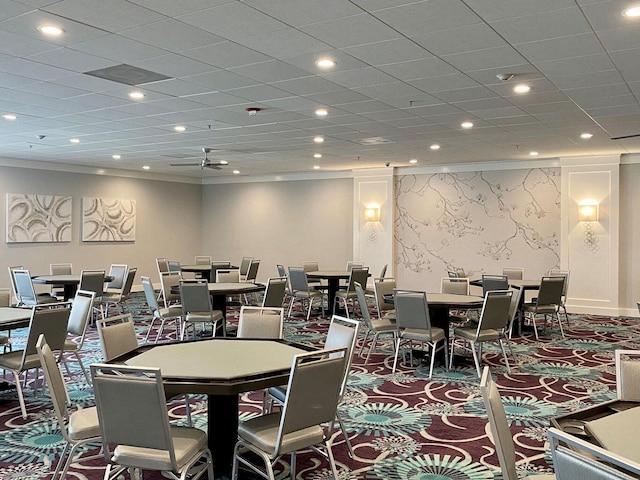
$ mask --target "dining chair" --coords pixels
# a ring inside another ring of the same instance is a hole
[[[560,305],[562,301],[562,293],[564,289],[565,276],[546,276],[541,279],[539,292],[534,301],[523,305],[524,318],[533,326],[534,330],[535,338],[539,339],[536,317],[538,315],[542,315],[544,319],[544,326],[545,328],[549,318],[557,320],[562,337],[564,337],[564,332],[561,321],[558,315]]]
[[[115,478],[125,470],[151,470],[160,471],[169,478],[174,480],[190,478],[197,479],[206,474],[209,479],[213,479],[213,465],[211,453],[208,448],[207,433],[192,426],[173,426],[169,421],[163,382],[160,369],[97,363],[91,366],[96,403],[101,432],[104,457],[107,464],[104,478]],[[138,478],[133,471],[132,478]]]
[[[99,313],[101,318],[105,318],[105,312],[103,302],[103,296],[105,276],[105,270],[81,270],[80,279],[78,290],[91,291],[95,293],[93,305],[93,312]]]
[[[265,291],[262,301],[262,307],[282,307],[284,301],[287,284],[287,277],[272,277],[267,280]]]
[[[512,267],[504,267],[503,270],[502,274],[506,276],[509,280],[520,280],[524,279],[524,268]]]
[[[310,288],[305,271],[303,267],[289,267],[289,276],[292,293],[292,300],[290,304],[288,316],[290,317],[292,312],[293,307],[296,300],[303,302],[307,302],[308,306],[306,318],[309,320],[313,303],[314,300],[319,299],[321,306],[323,316],[325,311],[324,309],[323,292]]]
[[[168,308],[172,305],[179,304],[181,298],[179,292],[174,291],[178,286],[180,281],[182,278],[179,272],[165,272],[160,275],[161,286],[161,293],[164,307]]]
[[[456,345],[472,353],[478,376],[481,377],[480,361],[483,344],[487,342],[497,342],[500,346],[507,371],[511,371],[505,349],[505,341],[510,350],[511,348],[508,337],[509,323],[509,313],[513,291],[488,291],[485,295],[483,306],[477,326],[465,326],[454,328],[451,340],[451,353],[449,361],[449,369],[452,365]],[[461,342],[457,343],[458,338]]]
[[[177,273],[181,273],[181,264],[179,261],[175,261],[169,260],[168,262],[167,260],[168,271],[170,272]]]
[[[11,307],[11,293],[10,289],[6,288],[0,288],[0,307]],[[0,335],[0,347],[2,347],[4,352],[10,351],[12,349],[11,338],[11,332],[12,331],[8,330],[6,335],[4,334]]]
[[[483,296],[485,296],[488,291],[501,290],[507,290],[509,287],[509,278],[505,275],[492,275],[482,274],[482,282]]]
[[[32,306],[59,302],[57,298],[48,293],[39,294],[35,291],[29,270],[23,269],[14,269],[9,271],[12,275],[15,283],[16,295],[18,302],[18,306]]]
[[[54,263],[49,265],[49,271],[50,275],[72,275],[72,263]],[[55,296],[60,299],[64,299],[64,285],[60,284],[53,284],[51,287],[51,293]]]
[[[334,477],[339,479],[332,449],[332,436],[342,384],[347,362],[346,348],[300,354],[295,356],[292,364],[283,407],[280,412],[265,414],[242,422],[238,427],[238,439],[234,452],[232,479],[237,480],[240,463],[244,465],[260,475],[271,480],[275,480],[272,464],[282,455],[291,454],[291,477],[295,479],[295,454],[298,450],[310,448],[327,458]],[[264,471],[254,464],[255,458],[250,453],[258,456],[264,464]],[[326,434],[323,425],[329,425]]]
[[[68,303],[60,303],[44,306],[37,306],[33,307],[24,348],[0,354],[0,368],[13,374],[12,380],[7,377],[3,380],[15,383],[23,420],[27,419],[27,415],[20,375],[25,373],[25,387],[27,371],[34,369],[38,372],[40,365],[36,350],[36,344],[40,335],[44,334],[50,343],[52,350],[60,352],[63,350],[67,329],[67,324],[70,312]],[[39,387],[39,377],[37,373],[33,383],[34,394]]]
[[[155,337],[154,343],[157,343],[163,332],[166,323],[171,320],[175,321],[176,340],[180,338],[180,317],[182,314],[182,305],[173,305],[166,308],[160,307],[157,301],[154,287],[149,277],[142,276],[141,281],[147,304],[152,314],[152,319],[149,325],[144,341],[147,342],[157,319],[161,322]]]
[[[356,298],[355,283],[359,283],[362,285],[366,285],[369,274],[368,267],[361,267],[353,266],[350,271],[350,275],[346,289],[336,292],[333,307],[333,314],[335,314],[337,305],[341,302],[343,303],[347,318],[349,318],[349,311],[348,304],[353,303]]]
[[[155,258],[156,262],[157,270],[159,275],[165,272],[169,272],[168,264],[166,258],[162,257],[157,257],[156,260]]]
[[[555,428],[550,428],[547,432],[555,474],[554,478],[561,480],[585,479],[592,480],[632,480],[640,477],[640,464],[577,436],[572,435]],[[529,478],[537,480],[538,476],[533,476]]]
[[[70,411],[66,386],[62,373],[51,348],[47,343],[45,335],[41,334],[36,343],[36,353],[47,384],[59,430],[66,443],[61,453],[55,470],[52,476],[52,480],[64,480],[69,466],[76,460],[74,456],[78,449],[88,445],[101,443],[101,433],[97,410],[95,406]],[[95,455],[82,457],[83,462],[103,457],[101,452]]]
[[[212,310],[211,297],[208,288],[208,282],[203,279],[195,279],[191,280],[180,280],[179,287],[181,300],[182,312],[180,319],[181,324],[180,331],[180,341],[184,340],[187,329],[192,328],[194,336],[196,335],[195,328],[195,323],[210,324],[212,328],[212,338],[216,335],[217,326],[219,321],[222,320],[223,332],[223,337],[227,335],[225,322],[221,311],[217,310]]]
[[[240,275],[239,270],[235,269],[220,269],[216,271],[216,283],[240,283]]]
[[[616,392],[618,401],[631,402],[640,402],[640,350],[615,349]]]
[[[280,307],[277,308],[273,307],[268,308],[249,306],[241,306],[236,337],[240,338],[281,339],[283,339],[284,309]]]
[[[293,296],[289,277],[286,268],[280,264],[276,265],[278,273],[278,276],[282,278],[286,278],[285,297],[282,303],[286,304],[288,298],[289,304],[293,301]]]
[[[245,277],[244,276],[244,281],[249,283],[254,282],[256,281],[259,267],[260,265],[260,260],[255,259],[251,260],[251,261]]]
[[[361,268],[364,266],[363,262],[362,262],[350,260],[346,262],[346,264],[345,271],[350,272],[354,268]]]
[[[365,297],[375,298],[375,288],[374,283],[376,278],[372,279],[368,279],[367,284],[363,286],[365,289]],[[384,281],[388,267],[388,265],[384,264],[381,270],[380,275],[376,279]]]
[[[195,256],[194,259],[196,265],[211,265],[212,261],[211,256],[206,256],[200,255],[202,256]]]
[[[391,335],[395,340],[396,328],[395,318],[390,318],[386,317],[375,319],[371,319],[364,292],[361,285],[356,282],[355,287],[362,317],[362,323],[366,329],[364,339],[363,337],[359,354],[361,357],[370,334],[374,334],[373,335],[367,354],[365,361],[365,365],[368,363],[371,353],[375,348],[379,336],[384,334]]]
[[[305,273],[320,271],[319,262],[315,261],[303,261],[302,266],[304,269]],[[326,286],[321,279],[313,278],[307,278],[308,285],[313,289],[324,290]]]
[[[395,320],[395,308],[394,304],[385,302],[385,295],[393,295],[393,293],[396,288],[396,278],[385,278],[383,279],[374,279],[375,306],[378,319],[384,319]]]
[[[239,268],[239,274],[241,278],[241,279],[245,279],[249,269],[250,264],[253,259],[253,257],[242,257],[242,259]]]
[[[136,349],[139,345],[134,323],[131,313],[127,313],[98,320],[96,324],[97,331],[102,351],[103,361],[108,362],[124,354]]]
[[[502,402],[499,391],[492,379],[489,367],[485,365],[480,382],[480,389],[484,404],[488,417],[490,430],[492,435],[492,439],[495,445],[502,476],[506,480],[519,480],[516,467],[516,453],[513,438],[508,423],[503,403]],[[552,480],[556,477],[552,475],[537,475],[534,477],[527,477],[537,480]]]
[[[563,292],[559,308],[564,314],[567,325],[569,325],[569,319],[568,314],[566,308],[566,303],[569,283],[570,271],[568,270],[554,269],[550,269],[547,275],[550,276],[561,276],[565,278],[565,281],[563,287]]]
[[[126,276],[128,271],[128,265],[124,264],[111,264],[108,275],[111,279],[105,284],[103,289],[106,291],[112,290],[121,290],[126,280]]]
[[[394,292],[396,315],[396,338],[395,353],[392,373],[395,373],[400,348],[402,343],[408,343],[411,351],[414,341],[423,344],[427,344],[430,350],[430,362],[429,379],[432,378],[436,352],[444,348],[445,360],[445,368],[449,363],[448,346],[444,329],[432,326],[430,320],[426,293],[422,291],[395,290]],[[441,348],[437,346],[441,343]]]
[[[79,353],[83,348],[87,329],[91,316],[95,296],[95,292],[81,290],[77,290],[76,294],[71,304],[67,327],[67,338],[65,339],[64,346],[59,359],[60,363],[64,365],[69,376],[72,376],[68,364],[70,362],[69,355],[73,355],[78,363],[88,385],[90,385],[90,376],[83,363],[82,358]]]
[[[125,313],[128,309],[127,302],[129,299],[137,271],[137,267],[132,267],[127,270],[127,274],[122,288],[111,291],[103,292],[103,300],[105,312],[105,316],[109,316],[109,310],[110,306],[116,307],[120,307],[120,313]]]

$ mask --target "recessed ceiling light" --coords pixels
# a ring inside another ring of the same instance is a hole
[[[142,168],[145,170],[149,170],[151,167],[147,165],[144,165]]]
[[[629,17],[636,17],[640,16],[640,6],[635,6],[637,7],[632,7],[627,9],[622,12],[623,15]]]
[[[174,127],[174,130],[178,132],[182,132],[186,131],[186,127],[181,125],[179,125]]]
[[[474,125],[473,123],[469,121],[462,122],[460,126],[465,129],[468,129],[473,127]]]
[[[57,36],[61,35],[64,31],[62,28],[52,25],[43,25],[38,27],[38,30],[42,33],[46,35]]]
[[[316,65],[322,68],[330,68],[336,65],[336,61],[330,58],[321,58],[316,61]]]
[[[440,145],[438,144],[432,144],[430,147],[431,150],[438,150],[440,149]]]
[[[414,164],[418,163],[418,160],[416,159],[410,159],[409,162],[410,164]]]
[[[323,143],[325,141],[324,137],[320,136],[317,136],[312,140],[316,143]]]
[[[139,91],[133,91],[128,94],[129,97],[135,100],[139,100],[145,97],[144,93],[143,93]]]
[[[80,143],[80,139],[76,138],[72,138],[69,140],[70,142],[71,143],[77,144]]]
[[[7,114],[3,115],[3,118],[7,120],[15,120],[17,119],[16,115],[12,114]]]
[[[327,109],[323,108],[318,108],[320,109],[315,110],[315,114],[318,116],[322,117],[323,116],[327,116],[328,114],[328,113]]]
[[[229,162],[225,160],[221,160],[218,162],[222,165],[227,165],[228,163]]]
[[[322,158],[322,154],[318,153],[317,153],[312,156],[315,158]]]
[[[529,85],[523,84],[518,84],[513,87],[513,91],[516,93],[521,94],[530,92],[531,88]]]
[[[314,164],[313,169],[317,170],[321,168],[320,167],[319,165],[315,165]]]
[[[113,154],[115,155],[112,155],[112,157],[114,160],[118,160],[121,159],[121,155],[117,154]]]
[[[105,170],[103,169],[99,169],[95,172],[100,175],[101,175],[105,174]]]
[[[233,170],[233,174],[240,174],[240,171],[238,170]]]
[[[539,152],[535,151],[530,151],[529,154],[531,156],[535,156],[539,155]]]
[[[582,139],[589,139],[593,137],[593,134],[584,132],[586,133],[579,134]]]

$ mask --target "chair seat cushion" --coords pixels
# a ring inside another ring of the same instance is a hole
[[[558,310],[558,305],[551,305],[539,306],[539,307],[534,304],[527,303],[523,305],[523,311],[541,314],[555,314]]]
[[[481,342],[485,341],[496,340],[500,337],[500,331],[493,329],[489,329],[483,330],[477,335],[477,327],[463,327],[461,328],[456,328],[454,331],[454,335],[463,339],[477,341]],[[476,340],[476,335],[479,337]]]
[[[379,332],[382,331],[387,331],[396,330],[396,325],[395,318],[393,319],[386,317],[381,318],[383,319],[371,319],[371,325],[374,330]]]
[[[429,336],[428,330],[422,329],[406,329],[401,332],[401,337],[406,340],[424,341],[426,342],[430,341]],[[445,334],[443,329],[435,327],[431,327],[431,337],[433,342],[437,342],[441,340],[445,339]]]
[[[16,371],[20,371],[22,361],[22,357],[24,350],[16,350],[8,353],[0,354],[0,368],[5,368]],[[40,363],[37,354],[34,354],[26,356],[24,364],[22,367],[22,371],[34,368],[39,367]]]
[[[79,349],[79,344],[70,339],[66,339],[64,345],[64,351],[66,352],[70,352],[75,351]]]
[[[210,315],[208,312],[192,312],[187,314],[185,321],[188,322],[217,322],[223,318],[221,311],[217,310],[213,310]]]
[[[154,470],[172,470],[170,459],[167,451],[123,445],[118,445],[114,450],[112,459],[116,464],[131,466],[143,469]],[[179,470],[189,462],[196,455],[207,446],[207,437],[205,432],[196,428],[190,427],[183,427],[171,426],[171,432],[175,453],[177,466]]]
[[[276,444],[277,436],[280,420],[280,413],[273,413],[253,418],[241,423],[238,428],[238,434],[241,439],[250,444],[265,452],[272,458],[278,455],[289,453],[308,446],[320,443],[324,440],[324,434],[323,429],[319,426],[313,426],[294,432],[289,433],[284,436],[280,450],[276,453]]]
[[[182,309],[181,305],[172,305],[167,308],[160,308],[158,311],[161,317],[168,318],[180,316],[182,315]]]
[[[95,437],[100,438],[101,434],[98,416],[96,406],[77,410],[71,413],[69,417],[68,430],[70,438],[76,441],[83,440]]]

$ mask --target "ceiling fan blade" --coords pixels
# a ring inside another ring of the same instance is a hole
[[[196,163],[181,163],[177,164],[175,163],[171,163],[170,166],[179,166],[177,167],[184,166],[202,166],[202,163],[200,162]]]
[[[634,134],[622,136],[615,137],[611,137],[611,140],[618,140],[631,138],[640,137],[640,133],[638,134]]]
[[[216,164],[205,164],[204,167],[217,170],[221,170],[222,168]]]

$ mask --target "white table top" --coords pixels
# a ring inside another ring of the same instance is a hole
[[[31,317],[32,312],[31,308],[0,307],[0,330],[5,330],[27,326]]]

